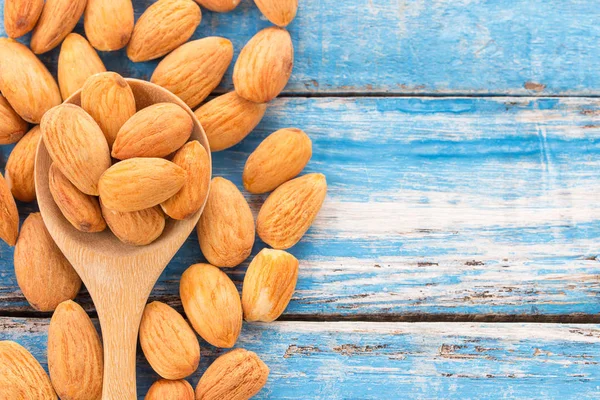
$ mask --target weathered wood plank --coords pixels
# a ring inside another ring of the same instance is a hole
[[[298,316],[354,316],[378,314],[391,317],[418,314],[511,314],[525,316],[571,314],[597,315],[600,311],[598,300],[600,264],[595,258],[600,252],[600,187],[597,183],[600,172],[600,101],[595,99],[469,98],[374,98],[322,99],[290,98],[276,100],[255,132],[236,148],[214,155],[214,171],[241,186],[241,171],[248,155],[268,133],[285,126],[299,126],[314,139],[314,156],[306,170],[326,173],[330,189],[325,205],[313,228],[292,251],[302,262],[297,290],[286,314]],[[203,260],[194,234],[162,276],[152,295],[179,307],[178,286],[180,275],[191,264]],[[18,289],[13,272],[11,249],[0,245],[0,310],[18,312],[30,310]],[[245,265],[228,272],[238,284],[242,281]],[[247,195],[256,213],[264,197]],[[22,207],[23,217],[32,207]],[[254,254],[264,245],[257,242]]]
[[[464,94],[572,94],[579,95],[596,94],[600,88],[599,57],[596,44],[600,41],[600,11],[593,2],[574,0],[559,1],[529,0],[516,0],[508,2],[490,2],[482,0],[400,1],[355,0],[351,1],[322,0],[318,1],[301,1],[297,18],[290,27],[296,50],[296,65],[286,93],[379,93]],[[204,11],[203,20],[194,38],[215,35],[228,37],[233,41],[237,55],[249,38],[260,29],[269,25],[251,1],[246,0],[233,13],[217,14]],[[157,62],[134,64],[128,61],[123,52],[102,55],[108,67],[127,76],[149,78]],[[154,0],[135,0],[135,8],[137,17]],[[42,56],[45,62],[55,68],[58,51]],[[219,91],[231,89],[231,81],[229,72]],[[3,8],[0,0],[0,18]],[[82,32],[81,24],[76,31]]]
[[[325,323],[281,322],[272,324],[246,324],[237,346],[254,351],[270,366],[271,373],[266,388],[255,398],[290,399],[494,399],[500,398],[515,399],[531,398],[558,399],[571,398],[575,392],[580,399],[596,399],[600,394],[600,368],[600,325],[423,323]],[[25,346],[46,366],[47,319],[17,319],[1,318],[0,340],[16,340]],[[138,388],[140,400],[157,376],[148,365],[142,354],[138,352]],[[222,350],[217,350],[203,343],[200,369],[188,380],[195,386],[202,373]]]

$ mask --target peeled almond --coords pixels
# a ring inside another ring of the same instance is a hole
[[[100,51],[113,51],[118,50],[126,46],[131,36],[134,26],[134,12],[132,0],[87,0],[87,5],[84,15],[84,26],[86,36],[93,47]]]
[[[0,145],[12,144],[20,140],[27,131],[29,124],[20,117],[14,110],[5,98],[0,93]]]
[[[15,39],[20,37],[33,30],[38,20],[44,5],[44,0],[5,0],[4,5],[4,28],[8,36]]]
[[[192,387],[186,380],[171,380],[161,379],[152,384],[144,400],[195,400],[195,395]]]
[[[30,46],[34,53],[39,54],[47,52],[58,46],[67,35],[72,32],[83,14],[88,0],[46,0],[43,9],[31,38]]]
[[[15,246],[17,241],[19,222],[19,216],[17,206],[9,188],[3,176],[0,173],[0,239],[1,239],[11,246]]]
[[[2,390],[0,397],[4,400],[23,399],[56,400],[57,396],[46,373],[42,367],[32,354],[19,344],[12,341],[0,341],[0,379]]]
[[[6,181],[14,197],[23,202],[31,202],[36,199],[34,172],[36,151],[41,137],[41,131],[39,126],[35,126],[18,142],[10,154],[7,161],[6,168]]]
[[[158,206],[138,211],[128,212],[121,212],[108,209],[101,203],[103,215],[108,225],[115,236],[124,243],[137,246],[147,245],[155,241],[163,232],[165,225],[165,217],[162,211]]]
[[[71,33],[65,39],[62,44],[58,61],[58,81],[63,99],[67,99],[78,90],[82,88],[88,78],[92,75],[106,71],[104,64],[94,49],[82,35]]]

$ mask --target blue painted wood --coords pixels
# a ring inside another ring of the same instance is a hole
[[[596,94],[600,88],[599,55],[596,44],[600,41],[600,11],[594,2],[575,0],[554,1],[536,0],[515,0],[507,2],[478,0],[444,0],[431,3],[425,0],[403,1],[354,0],[350,1],[323,0],[319,1],[301,1],[297,18],[289,27],[295,44],[296,64],[286,93],[374,93],[469,94]],[[233,13],[217,14],[203,10],[203,20],[193,38],[220,35],[232,39],[237,54],[252,35],[270,24],[261,15],[251,0],[245,0]],[[109,68],[130,77],[149,78],[157,62],[134,64],[128,61],[123,52],[101,55]],[[134,0],[137,17],[153,0]],[[41,57],[54,70],[58,50]],[[231,81],[229,73],[219,91],[231,89]],[[81,23],[75,31],[82,32]]]

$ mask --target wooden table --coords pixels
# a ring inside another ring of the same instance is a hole
[[[230,150],[214,154],[214,173],[241,185],[241,172],[247,157],[266,135],[288,125],[304,129],[314,141],[314,156],[306,171],[326,173],[329,184],[328,198],[313,228],[291,252],[302,261],[297,290],[284,316],[274,324],[245,324],[238,345],[256,351],[272,369],[268,384],[256,398],[287,399],[441,399],[458,398],[595,399],[600,396],[600,265],[598,257],[600,246],[600,101],[600,9],[592,2],[573,0],[454,1],[394,0],[301,0],[298,16],[290,27],[297,59],[292,78],[283,96],[272,103],[263,122],[245,141]],[[37,313],[25,302],[14,277],[11,248],[0,244],[0,339],[16,339],[45,363],[48,314]],[[205,12],[195,38],[218,34],[232,40],[237,53],[255,32],[269,25],[250,1],[245,0],[235,12],[223,15]],[[177,286],[182,272],[192,263],[204,261],[193,234],[162,276],[151,297],[181,309]],[[121,52],[101,55],[108,68],[129,77],[149,78],[157,62],[133,64]],[[140,353],[138,362],[140,400],[156,376]],[[221,351],[202,342],[201,368],[189,381],[194,385],[206,367]],[[84,290],[77,299],[94,316],[94,307]],[[239,286],[248,263],[229,272]],[[247,195],[254,213],[265,197]],[[57,51],[41,57],[55,71]],[[231,90],[231,70],[216,93]],[[153,1],[135,1],[137,16]],[[22,219],[36,206],[20,204]],[[3,165],[11,147],[3,147]],[[253,255],[265,245],[257,241]]]

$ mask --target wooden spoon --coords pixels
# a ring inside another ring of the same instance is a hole
[[[137,336],[142,313],[150,293],[164,268],[189,236],[199,219],[202,209],[189,219],[182,221],[169,220],[161,237],[148,246],[136,247],[122,243],[107,229],[101,233],[83,233],[75,229],[63,216],[50,194],[48,182],[48,171],[52,161],[42,140],[36,154],[35,177],[37,199],[44,222],[53,239],[80,276],[91,296],[99,316],[104,346],[104,363],[103,400],[136,400],[136,354]],[[200,141],[210,155],[209,144],[203,129],[191,110],[177,97],[165,89],[146,81],[127,79],[135,97],[138,110],[159,102],[168,102],[178,104],[192,116],[194,127],[191,139]],[[80,105],[80,90],[64,102]]]

